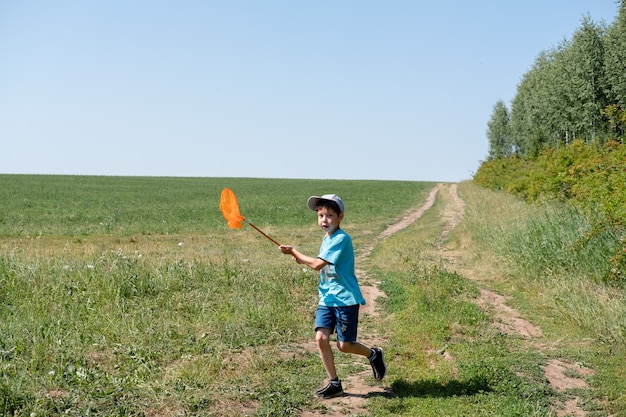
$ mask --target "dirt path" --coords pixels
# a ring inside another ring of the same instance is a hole
[[[438,257],[446,262],[462,275],[477,282],[481,288],[476,303],[495,318],[493,325],[501,332],[520,336],[528,341],[529,349],[533,349],[542,353],[542,344],[538,341],[543,335],[542,330],[525,319],[519,312],[507,305],[509,298],[482,287],[484,284],[477,279],[477,272],[464,265],[463,258],[468,256],[462,252],[462,248],[452,248],[446,244],[446,238],[462,220],[465,212],[465,205],[458,193],[456,184],[438,184],[431,191],[425,203],[407,214],[398,222],[390,226],[377,237],[372,243],[357,254],[357,266],[369,256],[376,245],[395,233],[407,227],[422,216],[433,205],[438,194],[444,205],[442,217],[445,223],[436,244],[436,252]],[[392,391],[384,382],[379,385],[370,385],[366,382],[371,371],[367,370],[342,379],[346,395],[335,399],[322,401],[325,408],[318,412],[304,412],[301,417],[324,416],[331,417],[357,415],[367,415],[366,403],[368,399],[377,396],[394,396]],[[588,387],[582,377],[592,374],[593,370],[570,363],[563,359],[550,359],[544,368],[545,375],[551,386],[559,393],[570,389]],[[368,305],[362,310],[363,315],[378,316],[376,300],[386,295],[374,285],[361,285]],[[562,417],[566,416],[583,417],[587,414],[578,406],[579,398],[574,396],[563,402],[556,405],[554,410],[557,416]],[[384,345],[384,341],[376,334],[371,334],[362,340],[366,345]],[[358,270],[357,274],[362,282],[368,282],[366,271]],[[316,353],[316,346],[312,343],[305,348]],[[443,351],[443,356],[452,362],[455,358]]]

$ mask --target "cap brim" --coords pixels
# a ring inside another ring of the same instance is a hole
[[[307,201],[307,205],[311,210],[316,211],[316,207],[317,207],[320,200],[322,200],[322,198],[317,196],[311,196]]]

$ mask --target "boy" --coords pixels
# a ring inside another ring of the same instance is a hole
[[[382,349],[378,348],[369,348],[356,341],[357,335],[359,305],[365,304],[354,270],[354,252],[351,237],[339,227],[344,215],[344,204],[336,194],[327,194],[320,197],[311,196],[306,203],[311,210],[317,211],[318,223],[325,233],[319,254],[316,258],[305,255],[288,245],[280,245],[281,253],[292,255],[297,263],[306,265],[319,272],[319,302],[315,322],[316,340],[321,359],[329,379],[329,384],[316,392],[316,396],[323,398],[332,398],[343,395],[343,389],[335,368],[334,357],[330,344],[330,336],[336,329],[337,337],[337,347],[341,352],[357,354],[368,358],[376,380],[382,380],[386,372],[386,366]]]

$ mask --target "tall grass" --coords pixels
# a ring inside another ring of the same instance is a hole
[[[468,206],[465,225],[480,244],[496,256],[497,261],[503,263],[508,274],[540,289],[545,305],[565,319],[575,323],[587,331],[589,335],[613,343],[626,343],[626,306],[622,289],[605,283],[611,267],[610,258],[620,246],[621,232],[609,225],[598,233],[596,226],[601,218],[591,218],[572,206],[553,203],[530,205],[503,194],[479,190],[466,186],[463,190]]]

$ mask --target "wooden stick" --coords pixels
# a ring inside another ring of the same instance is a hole
[[[265,237],[271,241],[278,246],[280,246],[280,244],[265,233],[253,224],[246,220],[247,223],[260,233]]]

